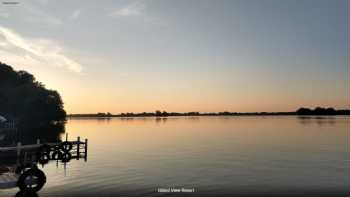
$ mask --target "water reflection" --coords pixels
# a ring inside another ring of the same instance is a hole
[[[168,118],[164,117],[159,117],[155,118],[156,125],[157,124],[161,124],[159,123],[165,124],[167,122]]]
[[[47,180],[46,175],[42,170],[46,164],[47,164],[51,161],[56,161],[56,167],[58,167],[58,163],[62,163],[66,174],[66,165],[73,159],[79,160],[80,158],[84,158],[87,162],[87,139],[84,143],[79,140],[74,142],[66,141],[59,143],[39,145],[33,145],[20,147],[20,149],[15,149],[5,152],[0,152],[0,157],[15,158],[12,162],[0,163],[0,189],[12,189],[18,187],[20,191],[15,195],[18,196],[27,197],[38,196],[37,192],[41,190],[45,185]],[[40,163],[42,168],[40,170],[38,166]],[[56,157],[55,158],[55,154],[60,156]]]
[[[64,164],[64,169],[66,169],[66,164],[74,159],[78,160],[83,157],[86,162],[87,160],[87,140],[81,141],[79,136],[76,141],[62,141],[61,137],[65,132],[65,123],[60,123],[58,124],[42,126],[38,128],[16,128],[9,130],[1,131],[4,137],[0,142],[0,189],[10,189],[18,187],[21,190],[14,196],[25,197],[34,197],[38,196],[37,192],[46,184],[46,175],[41,169],[51,161],[55,161],[58,168],[58,163]]]
[[[298,119],[300,123],[304,125],[317,124],[319,126],[331,125],[335,125],[336,123],[337,122],[335,117],[333,116],[299,116]]]
[[[20,141],[24,143],[31,143],[36,142],[37,139],[41,139],[39,140],[44,143],[57,142],[61,141],[61,137],[65,132],[65,124],[67,123],[61,122],[63,123],[58,123],[54,125],[47,125],[42,127],[38,129],[30,129],[24,130],[21,133],[20,137]]]
[[[0,134],[2,135],[2,139],[0,139],[0,146],[8,146],[15,145],[19,142],[23,144],[33,144],[37,142],[37,139],[40,139],[41,142],[46,143],[55,142],[59,142],[60,140],[60,136],[65,133],[65,122],[61,122],[55,124],[43,125],[39,127],[30,127],[32,128],[24,127],[19,127],[14,129],[3,131],[0,130]]]

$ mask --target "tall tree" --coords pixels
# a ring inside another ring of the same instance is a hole
[[[60,94],[56,91],[46,89],[44,85],[36,80],[33,75],[25,71],[16,71],[10,66],[0,62],[0,114],[7,117],[18,121],[20,125],[35,127],[65,121],[66,119],[66,114]]]

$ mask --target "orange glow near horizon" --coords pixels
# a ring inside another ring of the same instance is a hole
[[[50,72],[45,69],[37,69],[32,72],[36,76],[37,80],[43,82],[47,88],[56,90],[61,94],[66,111],[70,114],[108,112],[115,114],[130,112],[138,113],[145,112],[153,112],[156,110],[171,112],[189,112],[193,111],[204,112],[219,112],[223,111],[238,112],[277,112],[294,111],[300,107],[315,107],[319,106],[323,107],[348,108],[350,107],[346,98],[347,94],[343,98],[338,96],[330,99],[318,98],[311,99],[303,96],[303,92],[294,92],[286,93],[284,89],[279,87],[269,87],[264,89],[258,84],[250,84],[244,87],[232,85],[232,91],[228,88],[223,88],[214,83],[202,84],[197,84],[191,83],[187,84],[179,83],[179,87],[175,84],[170,87],[166,85],[157,85],[144,83],[141,78],[137,81],[133,80],[133,84],[117,84],[96,80],[92,81],[89,76],[66,73],[58,75],[57,72]]]

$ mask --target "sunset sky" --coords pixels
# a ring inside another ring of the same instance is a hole
[[[58,90],[61,94],[68,113],[123,112],[137,112],[161,110],[182,112],[189,111],[211,112],[226,111],[250,112],[255,111],[292,111],[300,107],[331,106],[339,108],[350,108],[350,0],[283,0],[137,0],[133,1],[121,0],[82,1],[64,0],[35,0],[29,1],[17,0],[18,4],[5,4],[0,0],[0,61],[9,64],[17,70],[23,69],[32,73],[49,88]]]

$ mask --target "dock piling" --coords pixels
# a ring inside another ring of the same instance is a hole
[[[77,160],[79,160],[80,156],[80,142],[81,144],[80,140],[80,136],[78,136],[77,139]]]
[[[17,159],[16,164],[19,165],[20,164],[20,160],[21,148],[21,142],[18,142],[17,145],[16,149],[17,153]]]
[[[21,152],[21,142],[18,142],[17,145],[17,157],[19,157]]]
[[[8,147],[0,147],[0,153],[7,152],[5,153],[9,152],[14,155],[12,156],[17,156],[17,164],[19,165],[21,161],[24,162],[30,161],[33,162],[37,162],[37,154],[41,147],[43,142],[42,143],[40,139],[36,139],[36,143],[30,144],[22,144],[21,142],[17,142],[14,146]],[[80,158],[84,158],[85,161],[87,161],[88,145],[88,139],[82,140],[80,136],[78,136],[76,141],[74,140],[70,142],[67,143],[70,147],[68,151],[72,151],[71,154],[71,158],[76,158],[74,159],[80,160]],[[46,146],[54,147],[59,146],[62,144],[60,143],[45,143]],[[50,150],[52,150],[51,147]]]
[[[85,151],[84,158],[86,162],[87,160],[87,155],[88,143],[88,139],[85,139],[85,144],[84,149],[85,147]]]

